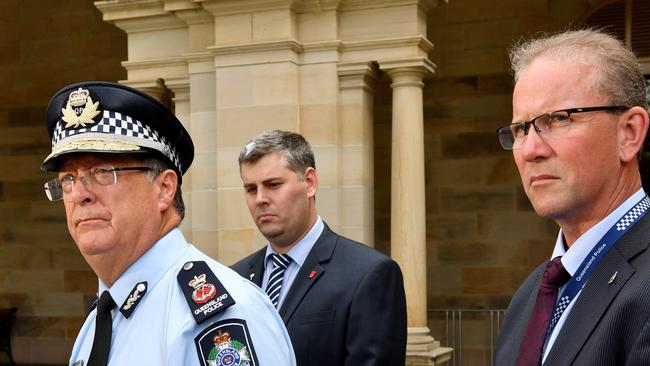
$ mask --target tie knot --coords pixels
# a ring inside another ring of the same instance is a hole
[[[287,254],[279,254],[273,253],[272,255],[271,253],[272,263],[273,261],[275,267],[280,267],[278,268],[286,269],[290,263],[291,261],[291,257]]]
[[[570,275],[563,266],[561,262],[561,257],[557,257],[550,261],[549,261],[543,274],[542,285],[550,286],[558,288],[564,285],[571,277]]]
[[[115,304],[115,303],[111,296],[109,291],[105,290],[105,292],[104,290],[99,298],[97,306],[97,313],[100,314],[105,314],[110,313],[110,311],[114,308]]]

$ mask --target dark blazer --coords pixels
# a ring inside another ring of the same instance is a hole
[[[650,241],[650,213],[643,218],[613,246],[594,270],[590,278],[582,290],[557,337],[544,365],[582,365],[586,366],[609,365],[650,365],[650,253],[648,249]],[[518,356],[520,344],[533,309],[545,264],[534,270],[515,294],[507,310],[497,343],[495,364],[501,366],[514,365]],[[616,272],[614,282],[608,284]]]
[[[299,271],[279,311],[289,333],[299,366],[385,365],[394,366],[405,364],[406,331],[406,305],[402,274],[397,263],[377,251],[362,244],[337,235],[326,226]],[[232,266],[234,270],[247,279],[254,273],[253,280],[260,287],[263,279],[265,247]]]

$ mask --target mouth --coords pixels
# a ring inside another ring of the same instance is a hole
[[[272,220],[275,216],[275,215],[268,213],[260,213],[262,214],[258,214],[257,217],[258,222],[266,222]]]
[[[105,219],[97,217],[82,217],[84,218],[76,219],[75,221],[75,225],[77,226],[81,226],[92,225],[100,223],[106,221]]]
[[[542,175],[537,175],[533,176],[529,179],[529,183],[532,187],[532,185],[537,185],[546,183],[559,179],[558,177],[550,175],[544,174],[540,174]]]

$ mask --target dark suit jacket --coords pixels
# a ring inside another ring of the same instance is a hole
[[[576,301],[550,351],[544,365],[583,365],[587,366],[608,365],[650,365],[650,253],[648,249],[650,241],[650,214],[647,214],[612,247],[595,269]],[[515,294],[507,310],[497,343],[495,365],[503,366],[514,365],[518,356],[520,344],[533,309],[545,264],[545,262],[529,276]],[[615,279],[610,285],[608,280],[617,272]]]
[[[397,263],[377,251],[362,244],[337,235],[326,226],[299,271],[279,311],[290,335],[299,366],[385,365],[394,366],[405,365],[406,326],[406,305],[402,274]],[[231,267],[248,280],[253,272],[253,281],[260,287],[263,279],[265,247]],[[310,279],[313,270],[316,274]]]

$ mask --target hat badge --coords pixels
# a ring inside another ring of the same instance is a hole
[[[78,89],[73,91],[69,94],[67,103],[65,108],[61,110],[62,114],[62,120],[66,123],[65,128],[76,128],[80,126],[84,127],[88,124],[96,123],[92,120],[101,112],[98,110],[99,102],[93,102],[89,90],[81,88]]]

